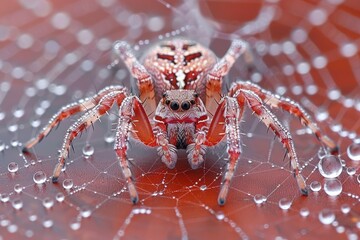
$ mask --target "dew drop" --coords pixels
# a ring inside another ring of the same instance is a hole
[[[48,228],[52,227],[53,225],[53,220],[49,219],[45,219],[42,223],[43,227]]]
[[[14,209],[19,210],[23,207],[23,203],[21,199],[17,198],[15,199],[11,202],[11,203]]]
[[[35,183],[40,185],[41,184],[45,183],[46,179],[46,175],[43,171],[40,171],[36,172],[33,176],[33,180]]]
[[[42,202],[43,206],[47,209],[50,209],[54,204],[54,202],[51,198],[47,197],[45,198],[44,198]]]
[[[208,188],[207,187],[206,185],[202,185],[201,187],[200,185],[200,190],[203,191],[204,191]]]
[[[17,232],[18,228],[18,226],[14,224],[12,224],[7,227],[8,232],[13,233]]]
[[[355,175],[356,171],[356,168],[352,167],[348,167],[346,170],[346,172],[349,173],[347,174],[351,176]]]
[[[360,143],[352,143],[352,144],[348,146],[347,150],[347,154],[350,159],[354,161],[360,161]]]
[[[61,192],[60,192],[56,194],[55,199],[59,202],[63,202],[65,198],[64,194]]]
[[[331,155],[325,155],[325,156],[321,158],[318,164],[319,171],[323,177],[330,178],[335,178],[339,176],[341,174],[342,170],[342,166],[341,161],[338,157]]]
[[[110,132],[109,132],[105,134],[104,139],[106,143],[110,144],[114,142],[115,140],[115,136]]]
[[[82,151],[85,157],[87,158],[93,155],[94,151],[94,147],[89,144],[87,144],[83,147]]]
[[[14,187],[14,191],[17,193],[21,193],[23,189],[23,188],[20,184],[16,184]]]
[[[8,170],[10,173],[14,173],[18,171],[18,164],[16,162],[12,162],[8,164]]]
[[[328,225],[332,223],[335,219],[335,214],[329,209],[324,209],[319,213],[318,217],[321,223],[326,224],[324,225]]]
[[[70,228],[75,231],[76,230],[80,229],[81,225],[82,224],[78,221],[76,220],[70,223]]]
[[[313,181],[312,183],[311,181],[310,188],[313,192],[317,192],[321,190],[321,187],[322,189],[321,183],[320,183],[317,181]]]
[[[71,179],[65,179],[62,184],[63,188],[67,190],[70,190],[73,186],[73,180]]]
[[[0,152],[4,151],[6,146],[5,147],[5,143],[0,140]]]
[[[349,213],[351,209],[349,204],[345,204],[341,205],[341,212],[345,214],[348,214]]]
[[[215,213],[216,218],[220,221],[222,221],[225,217],[224,213],[221,211],[219,211]]]
[[[280,198],[278,205],[279,203],[279,207],[283,210],[287,210],[291,207],[292,203],[291,201],[286,198],[282,198],[281,200]]]
[[[87,207],[82,207],[80,211],[81,217],[86,218],[90,217],[92,213],[91,209],[90,209]]]
[[[35,214],[32,214],[28,217],[29,221],[33,222],[37,220],[38,218],[39,217]]]
[[[342,191],[342,185],[340,181],[336,179],[327,179],[325,182],[324,187],[324,191],[330,196],[338,196]]]
[[[360,182],[360,175],[358,175],[357,180],[359,184]]]
[[[263,195],[259,194],[256,194],[253,199],[256,204],[261,204],[265,202],[266,202],[267,198]]]
[[[300,215],[303,217],[307,217],[310,213],[309,209],[305,207],[303,208],[301,208],[300,211]]]
[[[0,196],[1,201],[4,203],[9,201],[9,195],[6,193],[2,193]]]

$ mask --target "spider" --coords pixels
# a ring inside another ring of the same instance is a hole
[[[337,146],[330,138],[322,134],[320,130],[300,105],[288,99],[274,94],[253,83],[238,81],[233,83],[225,96],[222,95],[222,81],[240,55],[250,64],[252,57],[247,42],[240,40],[233,40],[226,54],[220,59],[209,49],[194,41],[180,38],[176,38],[159,43],[152,47],[144,56],[141,62],[135,57],[128,43],[121,41],[116,41],[113,46],[114,66],[122,60],[135,80],[139,93],[135,95],[130,93],[128,89],[120,85],[106,87],[91,98],[87,98],[63,107],[55,114],[37,136],[26,143],[22,151],[26,152],[45,137],[53,128],[63,120],[79,112],[85,113],[67,130],[59,156],[58,162],[54,169],[52,182],[56,183],[61,172],[64,168],[72,141],[84,130],[106,113],[116,103],[118,107],[118,121],[114,148],[124,176],[132,203],[137,203],[139,198],[134,182],[127,155],[129,136],[133,137],[149,147],[156,147],[162,162],[170,169],[174,168],[177,161],[177,149],[186,149],[188,162],[193,169],[198,168],[204,161],[204,155],[207,147],[213,146],[226,139],[228,159],[218,197],[218,205],[224,205],[228,194],[231,181],[241,154],[241,146],[239,124],[246,106],[275,134],[286,150],[295,179],[302,194],[307,196],[308,190],[305,181],[299,170],[299,165],[293,141],[289,132],[272,113],[268,107],[282,109],[299,118],[302,124],[309,128],[316,136],[334,155],[337,151]]]

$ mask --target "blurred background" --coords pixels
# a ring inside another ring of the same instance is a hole
[[[58,1],[42,0],[18,0],[0,2],[0,239],[158,239],[358,239],[360,224],[360,57],[359,53],[360,31],[360,4],[358,0],[269,0],[265,1],[241,0],[176,1],[170,0],[147,1],[87,0]],[[324,132],[340,146],[339,157],[330,157],[311,133],[289,114],[274,109],[275,113],[292,134],[303,174],[311,190],[308,197],[301,196],[280,143],[248,110],[241,126],[243,150],[225,207],[218,206],[217,197],[227,156],[225,144],[208,149],[204,166],[194,171],[188,164],[185,152],[180,151],[176,169],[170,170],[160,162],[155,149],[145,147],[136,141],[130,142],[129,155],[141,201],[136,205],[131,204],[124,180],[113,149],[113,145],[117,116],[116,108],[75,140],[65,172],[61,174],[58,184],[52,184],[50,180],[66,130],[80,115],[69,118],[26,155],[21,154],[22,145],[36,134],[62,106],[92,95],[108,85],[130,86],[132,80],[123,63],[110,69],[112,43],[118,39],[128,41],[139,60],[150,46],[162,40],[176,37],[186,37],[199,42],[213,50],[219,58],[227,51],[232,39],[240,38],[249,42],[255,63],[248,67],[242,58],[238,60],[226,81],[249,80],[279,95],[288,97],[300,103]]]

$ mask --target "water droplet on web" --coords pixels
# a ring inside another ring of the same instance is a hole
[[[259,194],[256,194],[253,199],[256,204],[261,204],[265,202],[266,202],[267,198],[263,195]]]
[[[23,203],[21,199],[17,198],[15,199],[11,202],[11,203],[14,209],[19,210],[23,207]]]
[[[349,204],[342,204],[341,207],[341,212],[345,214],[349,213],[351,209]]]
[[[1,201],[4,203],[8,202],[9,200],[10,199],[8,194],[6,193],[2,193],[0,196]]]
[[[62,184],[63,188],[67,190],[70,190],[73,186],[73,180],[71,179],[65,179]]]
[[[70,227],[72,230],[76,230],[80,229],[81,225],[82,224],[78,221],[76,220],[72,220],[74,221],[70,222]]]
[[[8,170],[10,173],[14,173],[18,171],[18,164],[14,162],[12,162],[8,164]]]
[[[35,214],[32,214],[28,217],[29,221],[33,222],[37,220],[38,218],[39,217]]]
[[[91,209],[87,207],[82,207],[80,211],[81,217],[86,218],[90,217],[92,213]]]
[[[7,227],[8,232],[13,233],[17,232],[18,228],[18,226],[14,224],[12,224]]]
[[[59,202],[63,202],[65,198],[64,194],[61,192],[60,192],[56,194],[55,199]]]
[[[44,198],[42,202],[43,206],[47,209],[50,209],[54,204],[54,202],[51,198],[47,197],[45,198]]]
[[[89,157],[93,155],[94,151],[94,147],[89,144],[87,144],[83,147],[82,151],[85,157]]]
[[[5,143],[0,140],[0,152],[4,151],[6,146],[5,147]]]
[[[115,136],[110,132],[109,132],[105,134],[104,138],[105,142],[109,144],[114,142],[115,140]]]
[[[335,214],[329,209],[324,209],[319,213],[318,217],[321,223],[326,224],[324,225],[328,225],[332,223],[335,219]]]
[[[324,191],[330,196],[338,196],[342,191],[342,185],[340,181],[336,179],[327,179],[325,182],[324,187]]]
[[[53,220],[49,219],[45,219],[42,223],[43,227],[48,228],[52,227],[53,225]]]
[[[40,171],[36,172],[33,176],[33,181],[37,184],[41,184],[45,183],[46,179],[46,175],[43,171]]]
[[[347,174],[351,176],[355,175],[356,171],[356,168],[352,167],[348,167],[346,170],[346,172],[349,173]]]
[[[347,150],[347,154],[350,159],[354,161],[360,161],[360,143],[352,143],[352,144],[348,146]]]
[[[291,207],[292,203],[289,199],[285,198],[281,198],[283,199],[280,199],[278,205],[279,203],[279,207],[283,210],[287,210]]]
[[[18,129],[18,125],[16,124],[10,124],[8,127],[8,131],[12,132],[16,132]]]
[[[310,188],[313,192],[317,192],[321,190],[322,186],[321,185],[318,181],[313,181],[312,183],[311,181]]]
[[[360,175],[358,175],[357,180],[359,184],[360,182]]]
[[[342,170],[342,165],[341,161],[338,157],[331,155],[325,155],[325,156],[321,158],[318,164],[319,171],[323,177],[329,178],[333,178],[337,177],[341,174]]]
[[[200,190],[203,191],[204,191],[208,188],[207,187],[206,185],[202,185],[201,187],[200,185]]]
[[[219,211],[215,213],[216,218],[220,221],[222,221],[225,217],[224,213],[221,211]]]
[[[11,139],[10,145],[13,147],[18,147],[19,145],[19,141],[15,139],[13,139],[12,141]]]
[[[34,119],[36,120],[32,120],[30,123],[30,125],[34,128],[36,128],[40,126],[41,125],[41,121],[38,119]]]
[[[16,184],[14,187],[14,191],[17,193],[21,193],[23,188],[20,184]]]
[[[310,213],[309,209],[305,207],[303,208],[301,208],[299,213],[301,213],[299,214],[303,217],[307,217]]]

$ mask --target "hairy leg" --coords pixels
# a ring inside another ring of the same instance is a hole
[[[239,89],[232,95],[238,100],[240,107],[247,103],[249,107],[253,112],[267,127],[273,131],[285,148],[288,156],[290,160],[290,165],[300,190],[303,195],[308,195],[308,190],[305,181],[303,177],[300,173],[298,159],[295,150],[293,141],[291,136],[287,129],[284,127],[282,125],[278,120],[265,106],[261,99],[252,91]]]
[[[208,78],[206,84],[206,102],[205,100],[207,110],[213,115],[217,108],[218,104],[221,99],[221,95],[222,89],[221,89],[223,77],[228,74],[228,73],[235,62],[242,54],[246,61],[251,61],[252,57],[247,43],[241,40],[234,40],[226,54],[219,61],[208,74]]]
[[[316,124],[310,117],[308,113],[297,103],[287,98],[282,97],[274,94],[269,91],[265,90],[259,86],[250,82],[235,82],[231,88],[230,95],[234,94],[239,89],[249,90],[253,92],[260,97],[263,102],[273,108],[279,108],[290,113],[291,114],[299,118],[302,124],[310,129],[315,135],[319,140],[322,143],[329,149],[331,154],[338,154],[339,149],[335,142],[327,136],[323,134],[319,128]]]
[[[96,94],[92,97],[80,100],[76,102],[63,107],[51,118],[46,126],[44,126],[42,130],[37,134],[37,136],[28,141],[23,148],[23,152],[27,152],[31,148],[42,140],[46,136],[48,135],[53,128],[57,126],[60,122],[69,117],[80,112],[84,112],[89,110],[96,106],[103,97],[111,92],[118,91],[124,91],[125,88],[121,86],[110,86],[103,89]]]
[[[54,169],[52,180],[53,182],[57,182],[59,176],[65,164],[65,161],[68,156],[70,146],[75,137],[79,135],[84,130],[95,122],[111,108],[115,101],[119,104],[123,101],[127,94],[126,89],[123,89],[120,91],[111,92],[102,97],[98,104],[86,113],[80,118],[67,130],[62,147],[60,151],[58,162]]]

